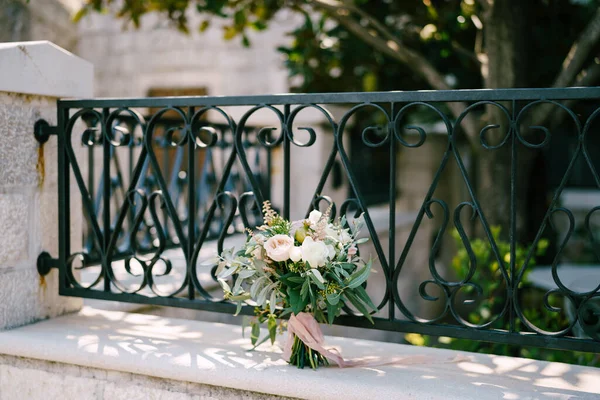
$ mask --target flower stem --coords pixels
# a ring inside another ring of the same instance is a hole
[[[292,350],[289,363],[296,366],[301,369],[309,365],[314,371],[320,366],[324,366],[329,365],[328,359],[319,353],[319,352],[312,349],[305,344],[294,334],[294,341],[292,346]]]

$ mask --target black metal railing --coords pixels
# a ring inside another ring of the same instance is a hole
[[[264,96],[66,100],[58,101],[58,127],[47,131],[58,134],[59,212],[59,259],[41,262],[60,269],[60,295],[228,312],[236,308],[222,299],[214,284],[215,255],[243,229],[259,225],[261,202],[270,198],[287,218],[299,211],[290,206],[299,193],[312,193],[302,211],[334,205],[333,212],[351,219],[363,212],[370,244],[361,245],[361,254],[372,253],[380,273],[369,278],[368,291],[378,306],[374,326],[349,307],[335,324],[523,345],[600,352],[600,282],[593,282],[586,290],[570,287],[561,271],[560,252],[567,246],[576,222],[572,212],[560,205],[561,194],[568,185],[576,162],[590,170],[600,190],[600,178],[595,168],[600,155],[588,152],[587,140],[594,135],[600,110],[600,88],[571,88],[282,95]],[[527,169],[521,166],[526,154],[550,146],[558,131],[573,137],[574,148],[560,184],[550,190],[548,201],[533,206],[545,209],[530,239],[521,234],[521,180]],[[366,150],[388,148],[389,178],[386,229],[380,230],[366,205],[354,172],[362,166],[353,164],[345,140],[354,126],[367,126],[359,131]],[[444,149],[439,155],[410,227],[401,235],[396,226],[397,216],[404,211],[397,191],[399,160],[412,152],[425,151],[432,137],[427,127],[436,126],[443,131]],[[476,162],[502,152],[506,163],[493,171],[510,208],[505,210],[506,256],[494,226],[499,213],[484,198],[477,183],[485,175]],[[549,268],[555,288],[541,292],[525,282],[534,257],[558,213],[567,219],[566,231],[554,238],[556,251]],[[454,230],[468,264],[462,274],[443,266],[442,246],[451,246],[443,239]],[[352,194],[337,203],[326,191],[335,161],[340,162]],[[71,221],[80,201],[87,224],[82,251],[71,245]],[[454,204],[437,193],[451,167],[462,188],[453,197]],[[600,204],[588,208],[583,225],[588,228],[597,256],[600,252],[591,225]],[[478,319],[469,318],[470,311],[493,296],[497,305]],[[317,159],[324,159],[313,188],[301,185]],[[564,116],[560,130],[536,122],[537,115]],[[421,303],[438,305],[422,312],[412,308],[406,287],[413,288]],[[497,272],[494,290],[478,282],[479,272],[492,269]],[[538,323],[531,313],[541,310],[561,322],[549,327]],[[488,251],[483,263],[473,245],[476,236]],[[427,254],[414,264],[410,255],[426,242]],[[422,240],[419,233],[432,223],[432,234]],[[218,152],[220,160],[218,172],[210,163]],[[590,112],[580,113],[579,104],[593,105]],[[318,145],[327,152],[305,153]],[[215,246],[209,258],[202,255],[210,246]],[[411,270],[419,272],[406,279],[404,274]],[[272,184],[277,171],[281,185]],[[584,332],[582,337],[575,336],[576,327]],[[88,155],[79,152],[82,142]],[[168,122],[175,114],[177,123]],[[250,306],[242,312],[253,313]]]
[[[112,142],[109,153],[110,164],[109,191],[104,191],[105,177],[96,170],[96,164],[103,162],[102,155],[104,136],[96,126],[99,122],[90,115],[84,118],[86,129],[83,134],[81,144],[86,150],[87,186],[95,216],[101,215],[105,195],[110,194],[110,205],[115,212],[131,194],[127,193],[128,178],[133,175],[139,153],[144,145],[142,131],[136,131],[138,121],[131,115],[126,113],[117,117],[110,128],[118,143]],[[155,126],[156,132],[152,145],[155,152],[160,170],[164,172],[169,194],[175,204],[185,203],[185,194],[190,188],[187,177],[189,165],[186,161],[185,147],[177,144],[173,136],[182,131],[185,122],[176,116],[158,119]],[[217,123],[210,124],[205,121],[198,121],[197,128],[219,136],[214,144],[196,153],[201,156],[196,167],[200,172],[192,186],[196,192],[197,221],[204,221],[210,200],[209,196],[219,183],[216,171],[224,168],[227,155],[234,146],[233,135],[228,126]],[[247,152],[254,150],[253,157],[249,160],[254,178],[265,193],[270,193],[271,148],[257,148],[255,139],[256,129],[249,127],[244,131],[245,139],[242,144]],[[158,231],[150,216],[142,219],[136,229],[137,253],[147,254],[157,250]],[[102,250],[99,242],[94,239],[92,215],[85,213],[86,228],[83,233],[84,250],[88,263],[101,263]],[[150,162],[145,159],[136,189],[145,193],[151,193],[161,189],[151,170]],[[239,195],[252,190],[248,181],[242,179],[239,171],[233,170],[226,179],[223,190]],[[132,238],[122,229],[112,259],[124,258],[131,253]],[[172,226],[162,231],[164,235],[162,246],[168,249],[179,246],[179,239]],[[224,221],[215,218],[209,225],[207,240],[216,239],[223,228]],[[187,209],[184,205],[178,209],[177,218],[180,224],[186,225],[188,220]],[[128,224],[132,225],[139,208],[139,203],[128,216]],[[234,232],[243,233],[243,223],[232,224]],[[251,216],[253,222],[262,218],[257,207]],[[111,231],[115,231],[118,216],[113,213],[114,217],[111,223]],[[165,209],[162,216],[164,222],[168,218]],[[195,225],[195,235],[199,234],[199,226]]]

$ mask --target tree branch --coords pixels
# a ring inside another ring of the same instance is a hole
[[[435,90],[450,90],[451,88],[446,82],[443,76],[427,59],[417,52],[404,46],[401,40],[386,29],[384,33],[371,32],[351,17],[349,8],[337,1],[325,0],[314,0],[310,2],[316,7],[324,11],[331,17],[360,39],[384,54],[403,64],[425,80]],[[474,118],[469,114],[463,119],[462,127],[471,143],[476,144],[478,128]],[[454,116],[458,118],[466,108],[465,103],[449,102],[448,106]],[[369,16],[369,21],[374,18]]]
[[[600,80],[600,64],[594,62],[588,69],[583,72],[579,78],[575,83],[574,86],[579,87],[585,87],[593,85]],[[569,114],[561,108],[558,111],[551,114],[549,126],[558,126],[565,118]],[[568,100],[563,103],[563,105],[570,109],[577,103],[577,100]]]
[[[552,87],[566,87],[574,80],[579,73],[594,47],[600,38],[600,6],[595,15],[576,41],[575,41],[563,63],[563,66]]]

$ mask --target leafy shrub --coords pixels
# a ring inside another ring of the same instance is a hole
[[[490,323],[490,328],[509,330],[510,325],[508,313],[497,319],[506,305],[506,284],[498,260],[488,240],[479,238],[469,241],[476,261],[476,270],[470,281],[479,285],[482,291],[480,300],[475,286],[464,286],[459,295],[466,300],[477,299],[477,301],[463,306],[459,312],[467,322],[479,325]],[[438,337],[410,333],[405,335],[405,339],[413,345],[438,347],[473,352],[522,357],[550,361],[556,361],[574,364],[600,366],[600,356],[592,353],[573,352],[522,346],[482,342],[465,339],[457,339],[446,337]],[[528,320],[535,326],[550,331],[559,331],[570,324],[564,312],[551,312],[543,307],[544,290],[532,286],[528,281],[527,276],[536,263],[535,257],[543,256],[548,247],[548,240],[541,239],[537,245],[533,255],[529,260],[519,287],[521,309]],[[471,261],[468,253],[456,230],[453,234],[458,250],[452,261],[452,269],[460,278],[465,277],[469,270]],[[507,274],[510,278],[510,243],[500,239],[501,228],[494,227],[490,230],[497,246],[498,253],[507,269]],[[531,247],[518,245],[515,250],[516,274],[524,264]],[[560,296],[551,296],[549,303],[554,307],[562,307],[564,299]],[[519,318],[515,316],[515,329],[520,332],[528,330]]]

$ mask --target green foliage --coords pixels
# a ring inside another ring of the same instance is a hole
[[[483,11],[478,0],[440,1],[436,0],[370,1],[357,0],[344,2],[304,0],[155,0],[87,0],[75,17],[77,21],[90,12],[110,13],[139,27],[142,17],[149,13],[157,13],[179,30],[186,33],[196,29],[201,32],[214,25],[219,27],[225,40],[239,39],[244,46],[249,46],[251,33],[265,30],[281,10],[301,16],[299,25],[290,27],[291,44],[280,48],[291,77],[301,78],[296,90],[324,92],[330,91],[417,90],[429,88],[429,84],[405,64],[393,59],[338,23],[335,18],[341,13],[362,25],[367,34],[372,28],[369,18],[378,23],[406,46],[424,57],[444,76],[449,77],[450,86],[458,88],[482,88],[481,67],[475,53],[481,51]],[[530,35],[523,38],[524,44],[533,48],[522,62],[531,72],[526,86],[533,87],[547,86],[551,84],[569,49],[598,6],[598,1],[551,0],[530,2],[523,18],[530,22]],[[204,17],[197,27],[190,27],[187,14],[195,11]]]
[[[509,324],[507,315],[492,322],[502,311],[506,303],[506,286],[500,265],[504,266],[510,278],[510,243],[500,239],[500,227],[492,227],[491,232],[497,246],[497,255],[487,239],[474,239],[470,241],[472,253],[476,261],[477,269],[470,281],[479,284],[482,289],[482,297],[467,312],[466,320],[473,324],[481,325],[491,322],[490,328],[509,330]],[[487,353],[577,364],[600,366],[600,358],[593,354],[563,351],[540,348],[481,342],[470,340],[445,337],[436,338],[430,336],[410,333],[405,335],[405,339],[412,344],[422,346],[432,346],[472,352]],[[543,256],[549,244],[547,240],[541,239],[534,250],[529,246],[517,245],[515,251],[515,272],[519,273],[527,261],[527,268],[520,287],[522,294],[520,300],[525,317],[534,325],[543,329],[556,332],[570,325],[563,312],[551,312],[542,307],[544,291],[530,286],[527,281],[528,272],[536,263],[535,257]],[[471,263],[471,257],[457,232],[453,232],[458,251],[452,262],[452,268],[459,277],[465,277]],[[462,292],[470,299],[477,296],[476,288],[466,285]],[[551,305],[561,307],[563,298],[558,297],[550,299]],[[515,323],[517,331],[526,329],[517,317]]]

